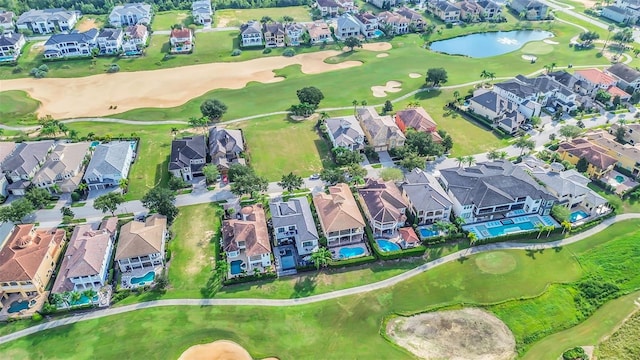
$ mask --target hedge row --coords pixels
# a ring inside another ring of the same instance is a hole
[[[277,275],[274,273],[263,273],[265,274],[251,275],[244,276],[228,279],[223,281],[223,285],[228,286],[226,285],[231,285],[250,282],[262,280],[272,280],[277,278]]]
[[[360,257],[342,260],[332,261],[328,264],[330,268],[337,268],[355,266],[374,262],[378,259],[374,256],[370,255],[368,256]]]

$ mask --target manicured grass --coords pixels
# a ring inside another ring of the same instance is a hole
[[[40,105],[40,102],[30,97],[26,92],[17,90],[13,91],[6,91],[0,92],[0,118],[3,125],[28,125],[37,123],[35,112]]]
[[[172,11],[167,11],[159,12],[155,14],[152,21],[151,26],[153,30],[169,30],[175,25],[182,25],[186,27],[193,24],[193,19],[189,10],[174,10]]]
[[[307,6],[292,6],[290,7],[264,8],[248,9],[229,9],[217,10],[214,16],[214,23],[215,27],[238,27],[242,24],[252,20],[260,21],[262,17],[267,16],[271,17],[274,21],[282,21],[282,17],[285,15],[291,16],[296,22],[306,22],[311,21],[310,10]]]
[[[323,359],[361,358],[392,359],[412,359],[410,355],[385,341],[379,334],[383,318],[393,313],[408,314],[443,305],[463,302],[464,304],[493,303],[517,298],[541,295],[551,304],[535,303],[552,309],[561,300],[567,304],[567,311],[571,312],[570,299],[556,290],[543,291],[549,283],[570,282],[586,275],[580,268],[575,256],[584,264],[599,261],[605,258],[618,259],[620,252],[637,242],[640,231],[640,221],[627,221],[613,226],[605,232],[558,251],[548,250],[531,254],[519,251],[506,251],[516,262],[516,267],[510,272],[498,275],[482,273],[475,264],[475,257],[444,265],[387,289],[308,305],[277,308],[273,307],[166,307],[144,310],[82,322],[29,336],[0,346],[0,355],[11,358],[42,358],[54,352],[57,357],[90,358],[97,353],[106,359],[156,356],[156,350],[161,347],[163,352],[157,358],[175,358],[190,345],[228,338],[248,348],[254,358],[274,356],[285,359],[312,359],[317,357],[317,352],[308,349],[322,349]],[[547,315],[561,317],[541,312],[536,308],[527,306],[531,301],[521,301],[521,311],[543,318]],[[626,266],[640,256],[637,251],[625,253]],[[639,280],[638,271],[626,273],[626,278]],[[118,346],[104,340],[117,336]],[[234,295],[245,296],[246,292],[238,291]],[[69,346],[69,339],[73,339],[74,346]],[[257,288],[253,291],[258,295],[261,289]],[[594,258],[594,252],[603,253]],[[507,321],[514,322],[516,315]],[[516,333],[519,340],[523,334]]]
[[[266,118],[239,123],[238,127],[242,129],[248,147],[248,151],[251,163],[257,173],[271,181],[279,181],[283,175],[291,172],[304,177],[319,172],[325,167],[332,167],[332,161],[328,144],[318,133],[315,128],[316,121],[292,121],[285,115],[277,115]]]
[[[558,45],[553,45],[545,43],[541,41],[536,42],[531,42],[526,44],[521,50],[522,53],[527,54],[540,55],[544,54],[548,54],[554,51],[554,46],[560,46]]]
[[[201,297],[208,283],[215,265],[215,241],[218,237],[221,225],[219,219],[221,208],[213,203],[181,207],[180,212],[172,227],[173,238],[169,243],[168,247],[171,251],[171,257],[168,275],[170,286],[169,290],[175,293],[174,295],[185,298],[194,298]]]
[[[522,359],[525,360],[534,360],[558,356],[568,349],[576,346],[591,345],[596,345],[605,337],[611,334],[620,323],[638,308],[633,301],[640,295],[640,291],[634,292],[607,303],[599,309],[590,317],[579,325],[546,337],[532,346]],[[640,334],[636,334],[631,337],[624,339],[623,344],[628,346],[633,344]],[[616,354],[616,356],[605,356],[599,355],[598,358],[607,359],[622,359],[621,354]],[[626,328],[626,330],[624,325],[619,333],[630,334],[634,332],[633,327]],[[608,350],[608,343],[615,341],[617,333],[614,337],[604,342],[603,345],[606,349],[600,348],[599,350]],[[640,357],[640,352],[637,352],[634,357],[628,359]],[[635,330],[639,329],[637,324]],[[624,324],[631,324],[633,321]],[[625,338],[623,334],[620,338]]]
[[[598,359],[632,360],[640,358],[640,334],[640,312],[638,312],[636,306],[636,313],[631,317],[608,339],[598,346],[597,351],[597,355]]]

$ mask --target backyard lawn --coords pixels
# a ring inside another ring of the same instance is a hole
[[[293,6],[289,7],[266,8],[248,9],[229,9],[217,10],[214,15],[214,27],[237,27],[251,20],[255,20],[260,21],[264,16],[268,16],[277,21],[282,21],[282,17],[285,15],[292,17],[297,22],[306,22],[311,21],[310,10],[308,7],[302,6]]]
[[[5,125],[15,126],[36,124],[37,120],[34,114],[40,105],[40,102],[32,98],[25,91],[5,91],[0,93],[0,115],[1,123]]]
[[[151,26],[153,30],[170,30],[175,25],[182,25],[186,27],[193,24],[193,19],[189,10],[174,10],[172,11],[167,11],[157,12],[154,16],[152,20]]]

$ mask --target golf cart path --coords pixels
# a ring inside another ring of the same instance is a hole
[[[429,262],[390,278],[373,283],[355,287],[302,298],[288,299],[270,299],[248,298],[226,299],[172,299],[151,301],[79,314],[37,325],[0,337],[0,344],[5,343],[46,330],[83,321],[144,309],[169,306],[252,306],[287,307],[309,304],[337,298],[365,293],[390,287],[443,264],[458,260],[467,256],[497,250],[539,250],[560,247],[577,242],[600,232],[617,222],[632,219],[640,219],[640,213],[631,213],[618,215],[605,220],[596,226],[578,234],[554,242],[530,244],[507,242],[482,245],[459,251]]]

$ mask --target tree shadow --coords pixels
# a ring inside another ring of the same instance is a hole
[[[458,261],[460,264],[464,264],[468,259],[469,261],[469,257],[464,256],[460,256],[456,261]]]
[[[527,256],[534,260],[537,258],[535,256],[536,250],[527,249],[525,252],[526,252],[526,256]]]
[[[425,100],[433,98],[435,98],[441,95],[442,91],[439,89],[431,89],[427,90],[426,88],[428,88],[424,85],[422,89],[426,89],[425,90],[418,92],[414,95],[414,99],[417,100]]]
[[[561,246],[557,246],[553,248],[556,253],[558,253],[562,251],[563,249],[563,247]]]
[[[314,293],[317,286],[317,272],[316,274],[302,277],[299,277],[293,287],[294,291],[290,297],[291,298],[295,298],[308,297]]]

